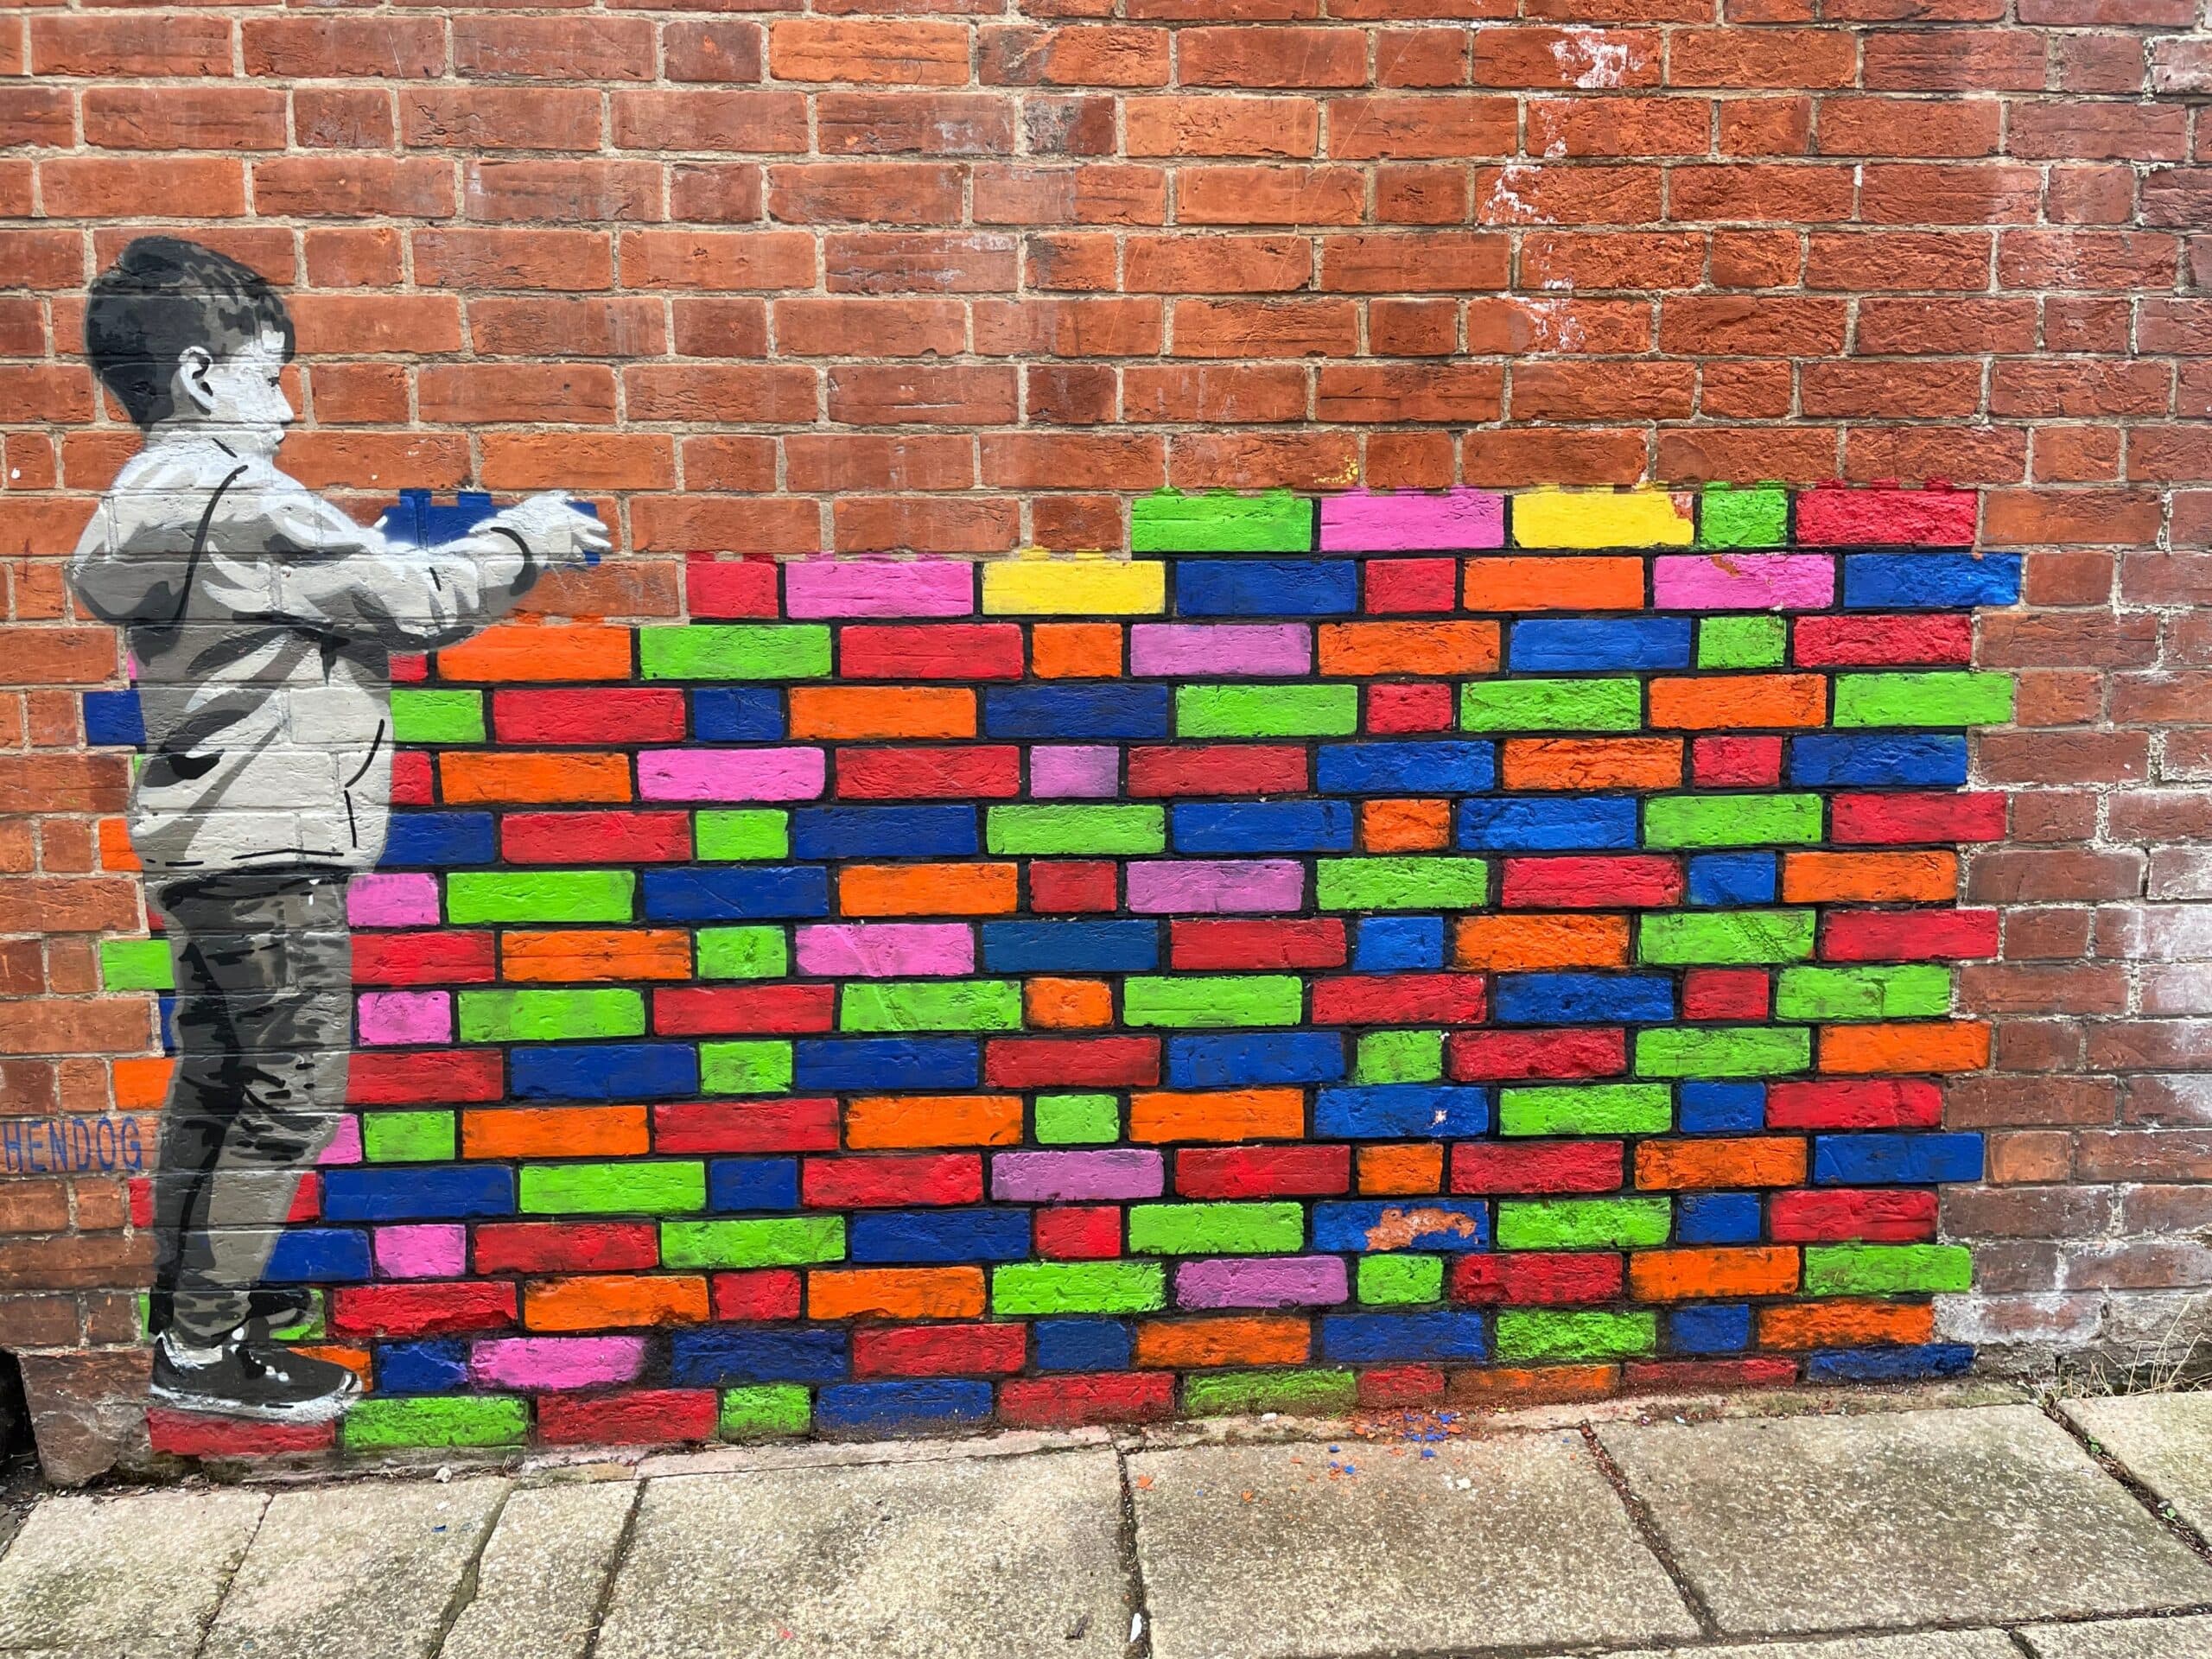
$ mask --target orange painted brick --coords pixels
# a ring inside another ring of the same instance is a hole
[[[1022,1100],[1018,1095],[977,1095],[858,1096],[848,1103],[845,1117],[845,1144],[854,1149],[865,1149],[1013,1145],[1022,1139]]]
[[[1799,1252],[1789,1247],[1748,1246],[1664,1249],[1632,1253],[1629,1266],[1629,1287],[1633,1300],[1654,1301],[1794,1294],[1799,1286]]]
[[[472,639],[436,653],[440,677],[450,681],[496,682],[625,681],[632,677],[632,631],[598,625],[556,626],[511,624],[489,628]]]
[[[847,867],[838,873],[840,912],[848,917],[895,916],[947,916],[1008,913],[1017,904],[1017,868],[1010,863],[859,865]]]
[[[1818,727],[1826,721],[1827,683],[1824,676],[1807,674],[1655,678],[1650,683],[1650,725],[1658,728],[1740,731]]]
[[[1026,1021],[1032,1027],[1052,1029],[1095,1028],[1113,1024],[1112,987],[1103,981],[1041,976],[1027,981],[1024,988]]]
[[[1511,739],[1504,745],[1503,779],[1507,788],[1581,790],[1670,788],[1681,782],[1683,745],[1680,738],[1605,738]]]
[[[1370,853],[1436,850],[1449,845],[1451,822],[1451,803],[1441,799],[1370,800],[1361,806],[1361,835],[1363,849]]]
[[[1643,1141],[1636,1151],[1636,1185],[1645,1190],[1695,1189],[1793,1185],[1803,1181],[1807,1163],[1806,1144],[1802,1138],[1777,1136]]]
[[[1465,561],[1464,588],[1465,608],[1484,612],[1637,610],[1645,605],[1645,563],[1642,558],[1479,556]]]
[[[1140,1322],[1136,1331],[1135,1363],[1140,1368],[1179,1370],[1238,1365],[1298,1364],[1308,1359],[1311,1344],[1310,1321],[1297,1316],[1255,1315]]]
[[[974,691],[962,688],[868,687],[794,687],[790,693],[790,735],[795,739],[918,739],[970,737],[976,734],[976,707]]]
[[[1449,677],[1491,672],[1497,669],[1500,658],[1498,626],[1489,621],[1357,622],[1325,624],[1319,631],[1319,662],[1321,674],[1331,676],[1415,676]]]
[[[1361,1146],[1356,1151],[1358,1188],[1363,1194],[1393,1195],[1416,1195],[1435,1193],[1441,1190],[1444,1157],[1442,1147],[1433,1143]]]
[[[1853,1074],[1953,1072],[1980,1070],[1990,1064],[1991,1033],[1988,1025],[1969,1021],[1930,1021],[1825,1027],[1820,1029],[1818,1068],[1824,1072]]]
[[[473,1159],[589,1157],[615,1157],[645,1154],[651,1148],[647,1108],[640,1105],[534,1108],[464,1111],[461,1116],[462,1156]]]
[[[507,931],[500,939],[501,976],[510,982],[573,983],[604,981],[686,980],[691,976],[691,935],[679,929],[587,930]]]
[[[1604,967],[1626,964],[1630,945],[1630,925],[1624,916],[1534,913],[1523,915],[1481,914],[1462,917],[1457,924],[1456,946],[1459,963],[1467,968],[1501,972],[1573,967]]]
[[[629,760],[622,754],[454,752],[439,756],[439,772],[446,804],[503,804],[627,802],[632,797]]]
[[[168,1058],[118,1058],[111,1065],[111,1079],[116,1107],[122,1110],[149,1109],[161,1106],[166,1099],[176,1062]]]
[[[355,1374],[360,1380],[365,1389],[372,1386],[372,1355],[368,1348],[349,1344],[323,1343],[300,1345],[296,1351],[308,1357],[341,1366]]]
[[[1298,1089],[1251,1089],[1220,1091],[1140,1091],[1131,1096],[1129,1137],[1134,1141],[1155,1143],[1185,1141],[1230,1141],[1249,1139],[1295,1139],[1305,1132],[1305,1096]]]
[[[527,1329],[546,1332],[701,1324],[709,1319],[709,1283],[704,1276],[600,1274],[532,1281],[524,1288],[524,1324]]]
[[[1115,677],[1122,674],[1123,629],[1118,625],[1102,623],[1055,624],[1039,623],[1032,628],[1032,660],[1033,673],[1041,678]]]
[[[810,1319],[824,1319],[874,1317],[904,1319],[981,1318],[987,1307],[984,1270],[976,1267],[821,1269],[808,1274],[807,1307]]]
[[[143,866],[130,842],[126,820],[111,817],[100,819],[98,826],[97,839],[100,868],[104,870],[119,872],[139,870]]]
[[[1445,1398],[1451,1404],[1528,1405],[1600,1399],[1611,1395],[1620,1388],[1620,1367],[1611,1364],[1572,1364],[1522,1368],[1503,1367],[1454,1371],[1448,1377]]]
[[[1876,903],[1949,900],[1957,894],[1957,857],[1951,852],[1915,851],[1890,853],[1792,852],[1784,855],[1783,899],[1788,903],[1859,902]]]
[[[1866,1300],[1836,1300],[1767,1307],[1758,1311],[1758,1335],[1759,1346],[1784,1350],[1873,1344],[1917,1344],[1930,1341],[1934,1330],[1933,1306]]]

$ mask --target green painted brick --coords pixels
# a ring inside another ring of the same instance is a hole
[[[1495,1349],[1499,1361],[1601,1360],[1652,1354],[1656,1347],[1656,1313],[1646,1311],[1546,1311],[1508,1309],[1498,1313]]]
[[[1035,1262],[1005,1264],[993,1269],[991,1288],[993,1311],[1000,1316],[1028,1316],[1065,1313],[1123,1313],[1156,1311],[1166,1306],[1166,1268],[1160,1263],[1123,1261],[1096,1262]]]
[[[1797,967],[1785,969],[1779,976],[1774,1008],[1776,1017],[1785,1020],[1872,1020],[1941,1016],[1950,1012],[1952,970],[1938,964],[1904,964],[1846,968]]]
[[[767,1094],[788,1092],[793,1079],[792,1044],[786,1039],[742,1039],[701,1043],[700,1046],[701,1092],[709,1094]]]
[[[1640,1076],[1703,1078],[1764,1077],[1803,1071],[1811,1064],[1811,1033],[1804,1028],[1742,1027],[1718,1028],[1662,1028],[1641,1030],[1635,1034],[1635,1071]]]
[[[1501,1200],[1497,1205],[1497,1243],[1501,1249],[1650,1249],[1667,1243],[1672,1226],[1672,1201],[1664,1198],[1561,1198],[1542,1199]]]
[[[663,1223],[660,1228],[661,1266],[685,1269],[740,1268],[794,1266],[842,1261],[847,1253],[845,1217],[836,1214]]]
[[[1787,537],[1789,502],[1788,491],[1777,486],[1732,487],[1724,484],[1707,486],[1700,501],[1698,545],[1704,548],[1756,548],[1780,546]]]
[[[745,1386],[725,1390],[721,1395],[718,1428],[721,1438],[737,1440],[806,1434],[811,1425],[811,1401],[808,1389],[794,1382]]]
[[[1358,1036],[1353,1080],[1363,1084],[1435,1081],[1442,1077],[1443,1033],[1432,1030],[1371,1032]]]
[[[1313,502],[1281,490],[1246,496],[1221,492],[1195,495],[1164,489],[1132,501],[1130,546],[1133,552],[1310,552],[1314,546]]]
[[[174,970],[169,946],[166,938],[139,939],[107,939],[101,941],[99,950],[103,988],[111,992],[174,989]]]
[[[1130,977],[1124,982],[1124,1023],[1131,1027],[1159,1027],[1179,1028],[1299,1025],[1303,1019],[1303,982],[1298,976],[1281,975],[1174,977]]]
[[[1148,804],[1024,805],[990,806],[987,814],[987,846],[990,853],[1005,855],[1101,855],[1158,853],[1166,848],[1165,810]]]
[[[789,853],[788,812],[781,809],[702,810],[694,815],[694,842],[696,856],[702,861],[728,861],[785,858]]]
[[[1306,1370],[1282,1371],[1226,1372],[1187,1376],[1184,1387],[1184,1410],[1192,1416],[1213,1416],[1272,1412],[1326,1414],[1350,1410],[1357,1404],[1357,1376],[1351,1370]]]
[[[1653,913],[1643,916],[1639,924],[1638,960],[1645,963],[1667,965],[1716,965],[1757,964],[1802,961],[1813,957],[1815,941],[1815,914],[1811,910],[1745,910]]]
[[[1103,1144],[1118,1141],[1121,1131],[1120,1103],[1116,1096],[1109,1094],[1040,1094],[1035,1101],[1035,1140],[1044,1145]]]
[[[702,980],[782,977],[789,972],[789,945],[785,931],[780,926],[755,925],[700,929],[696,934],[697,974]]]
[[[1732,795],[1719,796],[1675,796],[1650,798],[1645,803],[1645,845],[1656,849],[1746,846],[1775,844],[1810,845],[1823,840],[1822,800],[1815,794]]]
[[[632,871],[587,869],[524,871],[454,872],[446,877],[446,919],[452,924],[492,923],[582,922],[626,923],[632,919],[636,877]]]
[[[486,739],[480,691],[442,689],[415,690],[398,688],[391,693],[391,737],[397,743],[426,744],[481,743]]]
[[[1316,861],[1316,904],[1322,910],[1382,911],[1395,910],[1449,911],[1478,908],[1484,903],[1488,893],[1487,866],[1481,859],[1433,855],[1407,855],[1358,858],[1324,858]]]
[[[1304,1210],[1297,1202],[1244,1203],[1140,1204],[1129,1207],[1127,1218],[1127,1249],[1135,1255],[1247,1255],[1295,1252],[1305,1242]]]
[[[1180,737],[1236,737],[1344,735],[1356,732],[1358,722],[1358,687],[1351,684],[1259,685],[1180,685],[1176,691],[1176,731]]]
[[[1433,1302],[1441,1300],[1445,1263],[1440,1256],[1402,1255],[1362,1255],[1357,1265],[1357,1297],[1361,1303],[1390,1305]]]
[[[648,1214],[698,1211],[705,1207],[707,1189],[704,1162],[677,1160],[523,1166],[520,1173],[518,1208],[526,1214]]]
[[[638,991],[613,988],[461,991],[458,997],[460,1040],[467,1043],[550,1041],[571,1039],[637,1036],[645,1032],[644,998]]]
[[[1803,1286],[1807,1294],[1816,1295],[1874,1295],[1965,1292],[1972,1287],[1972,1255],[1968,1247],[1929,1243],[1897,1245],[1855,1244],[1807,1247],[1804,1253]]]
[[[1963,727],[2009,721],[2013,713],[2013,680],[2008,674],[1957,671],[1847,673],[1836,677],[1833,723],[1839,728],[1905,727]]]
[[[1701,669],[1753,669],[1779,666],[1786,660],[1787,622],[1783,617],[1765,615],[1711,617],[1700,622],[1696,662]]]
[[[430,1162],[450,1160],[456,1155],[455,1114],[448,1110],[380,1110],[361,1114],[363,1156],[371,1163]]]
[[[675,626],[649,626],[639,630],[641,674],[645,679],[706,680],[781,680],[824,677],[831,673],[831,629],[818,624],[710,625],[696,623]]]
[[[1582,679],[1516,678],[1472,682],[1462,685],[1460,721],[1463,729],[1488,732],[1541,731],[1637,731],[1643,726],[1641,682],[1632,678]]]
[[[493,1446],[520,1444],[528,1437],[529,1416],[525,1402],[514,1397],[444,1395],[423,1397],[372,1396],[355,1404],[341,1421],[343,1446],[349,1452],[435,1446]]]
[[[1017,982],[1001,980],[847,982],[842,988],[839,1028],[843,1031],[874,1033],[1015,1030],[1022,1025],[1022,991]]]
[[[1662,1134],[1672,1128],[1672,1090],[1667,1084],[1595,1084],[1508,1087],[1500,1091],[1499,1132],[1505,1136]]]

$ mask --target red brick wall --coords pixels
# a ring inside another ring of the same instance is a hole
[[[1954,1092],[1955,1122],[1991,1131],[1988,1185],[1948,1195],[1949,1228],[1981,1243],[1983,1301],[1955,1313],[1961,1335],[2081,1342],[2158,1333],[2176,1287],[2212,1284],[2202,1246],[2212,1090],[2191,1074],[2212,1047],[2212,816],[2208,559],[2212,238],[2190,236],[2212,199],[2196,94],[2212,86],[2191,0],[1049,0],[1024,13],[852,16],[827,0],[814,11],[694,7],[16,9],[0,15],[0,1100],[33,1116],[140,1105],[146,1002],[97,997],[91,936],[140,925],[136,884],[99,841],[125,784],[119,758],[85,755],[76,689],[118,678],[112,636],[72,618],[57,563],[133,435],[99,410],[76,351],[82,283],[133,232],[162,225],[224,246],[292,285],[302,353],[292,470],[366,502],[400,486],[588,489],[606,499],[632,556],[546,597],[545,607],[639,619],[673,614],[682,551],[1119,545],[1130,493],[1153,488],[1936,479],[1987,486],[1984,543],[2027,551],[2029,610],[1984,622],[1982,660],[2021,673],[2020,727],[1979,740],[1979,782],[2016,790],[2012,844],[1976,859],[1967,897],[2007,906],[2004,961],[1968,974],[1970,1008],[1999,1018],[1998,1073]],[[145,1252],[111,1177],[0,1185],[0,1344],[42,1348],[122,1339]]]

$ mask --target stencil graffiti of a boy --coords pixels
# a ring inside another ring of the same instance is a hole
[[[178,1068],[167,1105],[154,1190],[158,1271],[152,1306],[154,1398],[174,1408],[298,1423],[327,1421],[359,1391],[353,1373],[268,1340],[299,1305],[260,1283],[302,1174],[333,1137],[344,1105],[352,1010],[344,893],[347,874],[373,866],[385,846],[391,766],[389,652],[454,644],[502,614],[547,571],[585,564],[608,545],[602,527],[557,493],[534,496],[437,548],[396,545],[279,471],[273,457],[295,413],[280,383],[295,338],[284,302],[265,279],[230,258],[188,241],[151,237],[132,242],[90,289],[85,332],[92,367],[144,435],[81,538],[68,572],[79,601],[97,616],[127,628],[149,750],[130,802],[129,832],[166,925],[175,969]]]

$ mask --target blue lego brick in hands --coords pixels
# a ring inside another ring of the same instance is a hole
[[[1439,1310],[1405,1313],[1354,1313],[1325,1315],[1321,1321],[1321,1353],[1325,1359],[1343,1363],[1382,1363],[1449,1360],[1484,1360],[1490,1353],[1489,1326],[1485,1315],[1468,1312]]]
[[[1316,1203],[1313,1211],[1313,1248],[1320,1252],[1342,1253],[1382,1250],[1457,1253],[1484,1251],[1489,1245],[1489,1207],[1480,1201],[1422,1198],[1414,1200]]]
[[[405,545],[433,547],[465,537],[499,510],[488,492],[458,492],[450,503],[440,503],[430,490],[402,489],[397,502],[378,518],[376,527],[390,540]],[[600,517],[595,503],[572,499],[569,504],[575,512],[595,520]],[[587,555],[587,564],[596,565],[601,556],[596,552]]]
[[[1027,1208],[964,1207],[938,1210],[867,1211],[854,1213],[848,1221],[848,1260],[858,1263],[935,1264],[1026,1260],[1032,1255],[1031,1212]]]
[[[1344,1077],[1345,1063],[1343,1036],[1333,1031],[1214,1034],[1171,1037],[1166,1043],[1167,1086],[1180,1089],[1231,1088],[1258,1085],[1334,1082]]]
[[[1630,618],[1522,620],[1512,624],[1509,646],[1510,668],[1515,671],[1561,671],[1688,667],[1692,659],[1694,618],[1645,615]]]
[[[1321,1089],[1317,1094],[1314,1118],[1315,1136],[1335,1139],[1467,1138],[1488,1134],[1491,1120],[1489,1091],[1479,1087],[1420,1084],[1399,1084]]]
[[[1279,801],[1274,802],[1181,804],[1173,808],[1172,819],[1175,849],[1183,854],[1287,853],[1350,850],[1354,845],[1354,815],[1351,803],[1342,801]]]
[[[980,927],[984,968],[991,973],[1067,973],[1080,974],[1145,971],[1159,965],[1159,925],[1152,921],[1116,919],[1097,921],[986,922]]]
[[[389,1221],[436,1220],[508,1216],[516,1212],[515,1175],[510,1168],[495,1165],[467,1165],[445,1167],[393,1166],[324,1169],[321,1173],[323,1217],[333,1221]]]
[[[1522,852],[1631,849],[1638,845],[1638,810],[1634,797],[1576,796],[1567,797],[1507,797],[1470,798],[1459,804],[1458,841],[1462,849],[1478,851]]]
[[[766,1382],[830,1382],[849,1373],[847,1332],[838,1327],[766,1330],[711,1327],[675,1331],[671,1337],[671,1379],[677,1387],[715,1387]]]
[[[615,1100],[658,1098],[694,1095],[698,1091],[699,1067],[696,1048],[686,1044],[641,1044],[547,1045],[515,1047],[509,1055],[510,1092],[517,1099],[571,1100]]]
[[[1890,609],[1949,609],[2015,604],[2019,596],[2023,558],[2018,554],[1910,553],[1848,555],[1843,560],[1843,607],[1847,610]]]
[[[960,856],[978,851],[977,812],[973,805],[847,806],[798,808],[790,817],[792,855],[803,859]]]
[[[794,1158],[715,1159],[709,1165],[709,1207],[713,1212],[796,1211],[799,1206],[799,1161]]]
[[[1932,1184],[1979,1180],[1983,1169],[1983,1136],[1978,1133],[1869,1133],[1815,1136],[1814,1143],[1813,1180],[1821,1185]]]
[[[1316,787],[1323,793],[1347,795],[1396,794],[1435,796],[1471,793],[1491,788],[1496,779],[1495,745],[1481,741],[1433,740],[1409,741],[1380,741],[1322,745],[1317,752]]]
[[[1349,614],[1358,609],[1357,564],[1354,561],[1310,559],[1185,559],[1174,562],[1175,612],[1180,617],[1294,617]]]
[[[1789,743],[1791,782],[1807,785],[1956,786],[1967,781],[1967,747],[1965,737],[1948,734],[1902,734],[1875,733],[1864,734],[1822,734],[1795,737]]]
[[[1497,981],[1494,1018],[1499,1024],[1606,1024],[1662,1021],[1674,1018],[1674,982],[1669,976],[1562,972],[1504,975]]]

